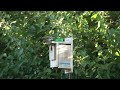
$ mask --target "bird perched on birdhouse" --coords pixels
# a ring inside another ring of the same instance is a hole
[[[51,44],[54,38],[55,37],[50,36],[47,36],[43,37],[44,42],[47,44]]]

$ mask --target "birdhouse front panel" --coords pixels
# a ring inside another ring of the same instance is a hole
[[[59,66],[58,64],[59,68],[71,68],[72,55],[71,51],[72,53],[71,49],[71,45],[69,43],[68,45],[60,44],[58,47],[58,62]]]

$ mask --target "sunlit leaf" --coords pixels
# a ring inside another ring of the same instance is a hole
[[[19,52],[19,54],[20,56],[23,52],[23,48],[21,48]]]
[[[98,14],[95,14],[90,18],[95,19],[96,19],[97,15]]]

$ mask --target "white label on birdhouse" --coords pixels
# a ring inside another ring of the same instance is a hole
[[[59,53],[58,54],[59,64],[59,68],[71,68],[71,58],[72,60],[71,55],[71,45],[59,45],[58,50]]]
[[[56,60],[52,61],[50,61],[50,66],[51,68],[58,67],[58,61]]]
[[[72,42],[72,38],[65,38],[65,43],[71,43]]]

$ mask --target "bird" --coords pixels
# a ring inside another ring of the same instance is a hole
[[[44,42],[47,44],[51,44],[52,40],[53,42],[54,37],[50,36],[46,36],[44,37],[43,38]]]

